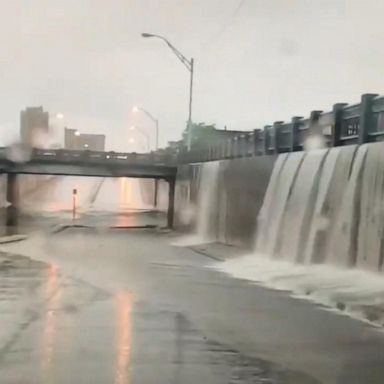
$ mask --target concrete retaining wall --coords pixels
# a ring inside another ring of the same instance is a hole
[[[270,176],[274,165],[275,157],[271,156],[256,157],[219,161],[217,182],[210,193],[215,193],[208,211],[199,213],[199,205],[205,186],[202,182],[202,169],[206,163],[201,163],[186,165],[179,167],[176,188],[176,213],[175,222],[178,229],[198,232],[197,223],[199,214],[208,215],[210,233],[208,235],[218,242],[249,247],[253,246],[257,215],[261,207]]]
[[[253,246],[255,232],[256,230],[257,216],[263,202],[264,196],[274,164],[275,157],[269,156],[258,157],[229,160],[221,162],[220,169],[218,192],[219,209],[218,214],[218,240],[224,243],[236,245]]]

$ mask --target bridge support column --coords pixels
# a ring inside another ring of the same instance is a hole
[[[157,208],[158,204],[158,193],[159,181],[160,180],[156,179],[154,181],[154,199],[153,204],[154,208]]]
[[[175,193],[175,182],[176,182],[175,178],[170,178],[172,179],[168,179],[169,190],[168,193],[168,203],[167,222],[167,226],[169,229],[173,229],[174,225],[174,213]]]
[[[17,174],[7,174],[7,194],[6,196],[7,200],[10,204],[6,209],[6,226],[10,228],[15,228],[18,223],[18,213],[19,193],[17,181]]]

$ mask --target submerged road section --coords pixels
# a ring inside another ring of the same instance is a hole
[[[0,273],[1,332],[0,337],[0,383],[139,383],[283,383],[299,384],[320,383],[382,383],[384,379],[384,336],[380,330],[304,301],[289,297],[285,292],[270,290],[226,275],[214,269],[217,261],[186,248],[172,246],[172,237],[157,232],[90,229],[69,229],[53,236],[38,235],[22,242],[1,246]]]

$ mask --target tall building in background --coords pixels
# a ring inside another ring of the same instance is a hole
[[[84,150],[101,151],[105,151],[105,135],[99,134],[87,134],[79,133],[76,129],[65,128],[64,137],[64,145],[65,149],[74,150]]]
[[[44,141],[47,136],[49,132],[49,114],[43,110],[43,107],[28,107],[24,110],[20,112],[20,139],[22,144],[28,145],[34,147],[44,146]]]

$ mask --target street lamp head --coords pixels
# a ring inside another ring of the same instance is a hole
[[[144,38],[156,37],[155,36],[155,35],[148,33],[143,33],[140,35]]]
[[[132,111],[132,112],[137,113],[139,110],[140,109],[136,106],[133,106]]]
[[[77,129],[74,134],[76,135],[74,136],[80,136],[80,133]]]

